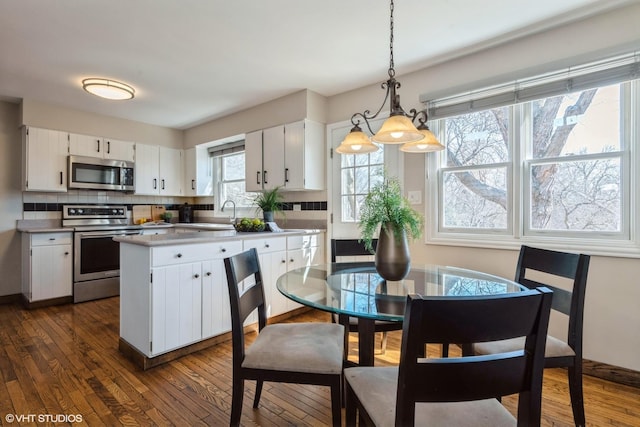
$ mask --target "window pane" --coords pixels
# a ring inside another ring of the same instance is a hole
[[[355,203],[355,196],[343,196],[341,205],[342,207],[342,222],[355,222],[355,214],[356,210]]]
[[[236,180],[244,180],[245,176],[245,157],[243,152],[236,154],[222,157],[222,161],[223,181]]]
[[[537,230],[605,231],[621,231],[621,163],[619,158],[572,162],[566,162],[536,165],[531,168],[531,211],[530,228]]]
[[[505,162],[509,160],[509,143],[508,139],[509,129],[509,107],[481,111],[445,119],[445,144],[447,148],[447,166],[478,165]]]
[[[492,168],[468,171],[448,172],[443,173],[444,186],[443,201],[444,213],[443,226],[449,228],[506,229],[508,225],[507,206],[507,168]]]
[[[384,166],[384,148],[375,153],[356,155],[341,155],[341,173],[340,180],[341,202],[341,222],[357,222],[359,219],[360,211],[364,198],[375,184],[382,182]]]
[[[239,182],[223,183],[221,186],[221,195],[220,199],[224,201],[228,200],[232,200],[236,203],[236,207],[249,207],[253,206],[252,199],[245,192],[245,184],[243,180]]]
[[[532,102],[533,125],[532,146],[533,158],[544,158],[584,154],[590,154],[617,151],[621,149],[620,112],[620,97],[621,89],[620,85],[615,85],[554,97]]]
[[[355,173],[353,168],[342,169],[341,188],[341,195],[347,195],[355,193],[355,180],[354,173]]]
[[[369,192],[369,166],[364,167],[359,167],[355,169],[355,177],[356,175],[355,184],[355,194],[365,194]]]

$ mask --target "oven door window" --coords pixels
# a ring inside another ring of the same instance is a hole
[[[81,239],[80,258],[80,274],[87,274],[119,270],[119,243],[113,240],[113,235],[108,236],[91,237],[85,236]]]

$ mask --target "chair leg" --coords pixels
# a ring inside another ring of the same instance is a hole
[[[380,355],[384,355],[386,351],[387,343],[387,332],[383,330],[382,334],[380,350]]]
[[[345,417],[345,424],[347,427],[356,426],[356,398],[354,393],[349,385],[345,380],[346,386],[346,394]]]
[[[233,379],[232,392],[232,406],[231,411],[230,426],[235,427],[240,426],[240,421],[242,410],[244,390],[244,379],[238,378],[234,375]]]
[[[341,406],[342,398],[342,380],[341,378],[336,381],[338,382],[331,385],[331,401],[332,419],[332,423],[334,427],[341,427],[342,424],[341,419],[341,414],[342,404]]]
[[[570,395],[572,410],[574,418],[574,422],[576,426],[586,426],[583,397],[583,391],[581,361],[576,361],[575,365],[568,368],[568,378]]]
[[[259,378],[256,382],[256,387],[253,405],[253,408],[258,408],[260,398],[263,384],[263,380]]]

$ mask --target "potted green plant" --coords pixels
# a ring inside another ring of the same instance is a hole
[[[283,208],[282,204],[283,196],[280,191],[280,187],[276,187],[270,190],[265,190],[259,193],[254,200],[254,202],[262,211],[265,222],[274,222],[274,214],[277,212],[282,212]]]
[[[381,276],[388,280],[400,280],[406,276],[410,267],[410,256],[407,238],[415,239],[421,237],[424,221],[422,215],[410,207],[408,200],[403,196],[398,177],[389,177],[385,175],[381,183],[373,187],[366,197],[361,208],[360,220],[361,240],[369,251],[374,253],[372,242],[375,234],[379,231],[379,235],[375,258],[376,269]]]

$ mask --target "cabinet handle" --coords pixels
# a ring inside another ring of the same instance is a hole
[[[288,173],[289,175],[289,169],[287,168],[285,168],[285,182],[289,182]]]
[[[153,188],[154,190],[157,189],[157,180],[155,177],[153,180]]]
[[[50,241],[54,241],[57,239],[55,238],[49,238]]]
[[[191,181],[192,186],[191,184],[192,191],[193,190],[195,190],[195,181],[193,178]]]
[[[60,185],[63,185],[63,173],[64,172],[60,171]]]
[[[292,259],[290,259],[290,262],[294,262],[294,260]]]
[[[181,258],[182,256],[181,252],[180,254],[179,252],[176,256],[177,258]]]
[[[286,260],[282,259],[281,262],[282,263],[286,263]]]
[[[224,252],[222,253],[226,252],[226,248],[221,248],[221,252]]]
[[[107,141],[107,153],[110,154],[110,141]]]
[[[164,190],[165,188],[165,180],[163,179],[161,179],[161,189]]]
[[[267,172],[265,169],[263,172],[263,180],[264,184],[267,184],[268,183],[267,178]]]
[[[69,252],[65,252],[64,255],[67,256],[69,255]]]
[[[206,275],[207,276],[211,276],[212,273],[211,272],[207,272]]]
[[[256,184],[260,184],[260,171],[257,171],[257,177]]]
[[[199,274],[195,274],[194,277],[194,278],[198,279],[200,277]]]
[[[265,248],[269,248],[270,247],[269,244],[265,244]]]

